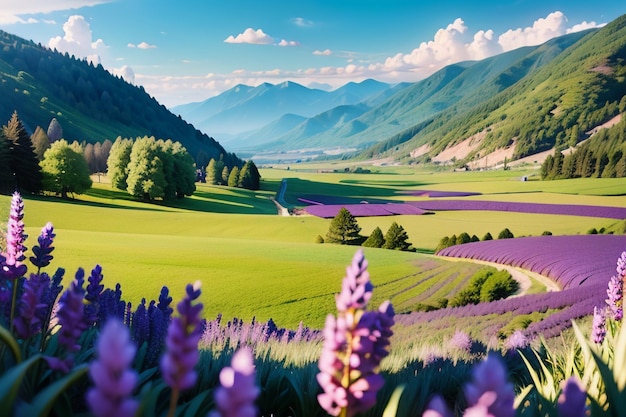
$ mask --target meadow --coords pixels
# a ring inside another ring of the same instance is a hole
[[[301,322],[310,328],[321,328],[328,313],[333,311],[334,298],[347,261],[354,253],[354,247],[314,243],[315,236],[326,234],[330,220],[309,216],[279,216],[273,200],[283,178],[288,182],[283,204],[290,209],[303,205],[297,197],[310,194],[323,194],[328,196],[381,199],[399,201],[424,198],[407,196],[407,192],[423,189],[482,193],[466,199],[626,206],[626,184],[620,179],[588,179],[561,181],[519,181],[523,175],[532,178],[533,170],[450,173],[414,170],[408,167],[372,167],[372,174],[343,173],[345,167],[328,165],[339,172],[318,172],[318,167],[262,169],[262,190],[254,191],[199,184],[193,196],[169,205],[138,202],[107,184],[106,177],[94,178],[94,188],[72,200],[26,196],[25,222],[29,236],[36,236],[45,222],[52,221],[57,234],[55,260],[67,270],[66,280],[71,279],[78,266],[90,271],[96,264],[102,265],[106,283],[110,288],[119,282],[126,300],[136,305],[142,298],[155,299],[163,285],[168,285],[174,298],[182,296],[185,283],[202,281],[204,314],[208,320],[221,313],[225,318],[272,320],[280,326],[294,329]],[[618,228],[620,222],[601,218],[501,212],[449,211],[425,216],[362,217],[357,220],[366,236],[377,226],[384,230],[394,221],[405,228],[414,247],[423,252],[431,252],[443,236],[465,232],[482,236],[489,231],[494,236],[506,226],[517,236],[538,235],[547,229],[556,235],[584,233],[591,228]],[[373,283],[380,289],[374,295],[376,303],[389,298],[407,313],[421,300],[415,290],[410,294],[397,289],[420,274],[427,255],[366,248]],[[443,277],[458,273],[459,269],[473,270],[472,266],[443,263],[437,275]],[[0,195],[0,208],[7,211],[9,197]]]

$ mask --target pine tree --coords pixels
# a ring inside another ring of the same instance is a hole
[[[217,183],[219,184],[226,185],[228,184],[228,179],[230,174],[230,170],[228,166],[224,165],[223,166],[221,173],[221,181]]]
[[[34,133],[31,136],[31,141],[33,145],[36,154],[39,161],[43,160],[44,154],[47,149],[50,148],[50,142],[48,137],[45,131],[39,126],[37,126]]]
[[[3,126],[3,135],[8,139],[10,160],[10,168],[14,177],[17,189],[21,192],[28,192],[37,193],[41,191],[42,187],[42,174],[38,159],[32,144],[31,140],[18,116],[17,112],[14,112],[11,119],[6,126]]]
[[[385,242],[383,234],[380,228],[376,227],[372,232],[368,238],[363,242],[362,246],[366,247],[381,248]]]
[[[50,148],[45,152],[43,161],[41,163],[43,174],[43,189],[57,194],[66,199],[69,194],[82,194],[92,186],[92,182],[90,178],[90,171],[82,152],[75,151],[65,140],[61,139],[53,143]]]
[[[63,138],[63,130],[60,124],[57,120],[56,118],[53,118],[50,123],[47,130],[47,135],[49,139],[50,143],[59,140]]]
[[[239,173],[237,187],[242,188],[250,189],[251,181],[250,162],[246,161]]]
[[[505,228],[499,233],[498,238],[499,239],[505,239],[514,238],[514,234],[507,228]]]
[[[10,194],[14,189],[15,185],[13,181],[13,177],[12,173],[10,169],[10,162],[9,143],[1,129],[0,131],[0,193]]]
[[[238,166],[234,166],[230,172],[228,178],[227,185],[230,187],[237,187],[239,178],[239,168]]]
[[[332,220],[328,232],[327,231],[325,242],[330,243],[337,243],[345,245],[357,245],[361,243],[362,237],[360,234],[361,229],[358,225],[357,221],[353,215],[343,206]]]
[[[384,237],[385,242],[381,248],[405,251],[410,250],[412,244],[408,242],[408,236],[406,232],[403,227],[399,225],[395,222],[393,222]]]
[[[206,183],[210,185],[216,185],[218,176],[216,170],[216,162],[214,158],[211,158],[206,168]],[[221,172],[220,175],[221,177]]]

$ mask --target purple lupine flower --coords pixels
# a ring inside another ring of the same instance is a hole
[[[54,249],[52,245],[55,235],[52,223],[48,222],[42,229],[40,234],[38,237],[38,245],[33,246],[32,250],[34,255],[29,258],[32,264],[40,269],[48,266],[53,258],[51,254]]]
[[[114,290],[108,288],[103,291],[100,297],[100,307],[98,313],[100,323],[104,323],[107,319],[115,317],[124,323],[126,304],[121,298],[122,295],[121,286],[118,282]]]
[[[64,360],[56,358],[47,358],[49,364],[52,369],[68,372],[71,368],[73,364],[73,353],[77,352],[82,347],[78,344],[78,340],[83,332],[87,327],[84,317],[84,299],[85,291],[83,287],[84,281],[84,270],[79,268],[70,286],[62,295],[59,301],[59,307],[57,313],[58,322],[60,326],[58,334],[58,341],[60,346],[65,349],[67,355]]]
[[[44,326],[48,326],[50,321],[51,315],[57,299],[63,288],[61,284],[65,271],[63,268],[58,268],[55,273],[51,278],[45,273],[40,273],[36,275],[38,279],[46,281],[47,285],[44,285],[44,290],[41,296],[40,302],[46,306],[46,309],[36,310],[36,316]],[[33,279],[32,275],[30,279]]]
[[[560,417],[585,417],[587,414],[587,409],[586,404],[587,396],[579,381],[574,377],[570,377],[566,382],[561,394],[559,397],[557,407]]]
[[[132,315],[131,330],[132,328],[132,337],[136,344],[141,347],[143,343],[148,341],[150,333],[150,324],[148,314],[146,307],[146,301],[143,297],[141,301],[136,310]]]
[[[370,281],[366,261],[360,249],[353,258],[352,264],[346,269],[346,275],[342,283],[342,291],[336,298],[338,316],[328,315],[324,331],[324,343],[318,365],[320,370],[317,379],[324,392],[317,396],[319,404],[331,415],[338,415],[342,413],[349,417],[372,407],[376,401],[376,394],[385,382],[378,372],[380,360],[388,354],[387,350],[394,314],[392,306],[387,300],[378,311],[364,311],[371,296],[373,287]]]
[[[469,335],[465,332],[460,330],[456,330],[449,342],[449,345],[454,349],[461,352],[468,353],[470,352],[472,345],[472,341]]]
[[[18,192],[14,192],[12,196],[10,211],[5,240],[6,247],[0,258],[0,276],[7,280],[12,281],[24,275],[27,270],[27,266],[22,262],[26,259],[24,253],[27,249],[24,245],[27,236],[24,232],[24,225],[23,221],[24,213],[24,203],[21,196]]]
[[[513,386],[507,379],[507,372],[501,360],[497,357],[493,355],[488,355],[486,359],[474,367],[472,381],[464,386],[464,391],[469,407],[468,409],[473,413],[483,410],[490,414],[473,414],[476,415],[491,415],[499,417],[515,417],[515,410],[513,406],[515,396]],[[475,407],[473,411],[471,407]]]
[[[165,341],[165,339],[169,322],[169,317],[166,319],[162,310],[156,306],[154,301],[151,301],[148,311],[149,323],[149,339],[146,354],[146,366],[151,367],[158,365],[158,360],[161,355]]]
[[[626,278],[626,251],[624,251],[617,260],[616,271],[619,277],[623,278],[622,279]]]
[[[26,339],[38,333],[42,330],[42,322],[37,313],[46,310],[48,306],[42,302],[42,297],[45,290],[49,283],[49,277],[45,274],[31,274],[30,279],[24,281],[23,290],[22,294],[18,303],[18,309],[19,313],[14,322],[14,327],[17,334],[21,339]]]
[[[88,325],[93,325],[98,322],[100,305],[100,298],[104,289],[104,285],[101,284],[103,279],[102,268],[100,265],[96,265],[92,270],[90,275],[88,278],[88,284],[86,287],[85,300],[88,302],[85,307],[85,319]]]
[[[95,417],[131,417],[135,415],[140,403],[131,397],[137,383],[138,378],[137,374],[131,367],[137,349],[130,339],[129,330],[119,319],[110,319],[105,325],[97,340],[96,348],[98,359],[90,363],[89,372],[94,385],[86,394],[86,399],[90,409]]]
[[[199,298],[201,293],[200,289],[194,289],[194,285],[188,284],[186,288],[186,294],[182,301],[176,306],[179,316],[174,318],[169,325],[166,338],[166,351],[161,360],[161,372],[166,383],[176,391],[184,390],[193,386],[197,378],[194,368],[199,358],[198,345],[202,332],[200,313],[203,307],[201,303],[192,303]]]
[[[510,350],[523,349],[529,346],[530,342],[525,334],[520,330],[515,330],[509,337],[506,341],[505,344],[506,349]]]
[[[610,280],[608,284],[607,293],[607,297],[606,302],[614,320],[621,321],[623,316],[623,281],[622,277],[617,276],[613,276]]]
[[[169,320],[174,310],[170,307],[171,301],[172,303],[172,298],[169,294],[169,289],[167,286],[163,286],[160,293],[158,301],[159,301],[157,305],[158,309],[162,311],[165,320]]]
[[[592,323],[592,340],[597,344],[602,344],[606,335],[606,313],[604,308],[600,309],[594,306],[594,311]]]
[[[231,360],[231,366],[222,369],[219,376],[221,386],[215,391],[215,396],[216,410],[210,413],[208,417],[255,417],[257,414],[257,409],[254,403],[260,391],[255,384],[255,368],[251,351],[248,347],[243,347],[234,354]]]

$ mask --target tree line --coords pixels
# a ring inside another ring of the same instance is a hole
[[[361,229],[355,217],[343,206],[332,220],[325,238],[318,234],[316,240],[317,243],[332,243],[346,245],[361,245],[365,247],[370,247],[397,250],[406,251],[416,251],[410,242],[406,230],[394,221],[384,235],[379,227],[376,227],[368,237],[360,235]]]
[[[205,182],[211,185],[226,185],[230,187],[235,187],[244,188],[257,191],[260,187],[260,182],[261,176],[256,166],[252,160],[248,160],[242,166],[236,165],[229,167],[226,163],[223,158],[216,159],[211,158],[204,170],[200,169],[198,173],[201,182]]]

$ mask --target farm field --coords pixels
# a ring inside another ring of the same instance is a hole
[[[383,172],[366,174],[330,173],[262,168],[262,191],[251,191],[198,184],[196,193],[175,206],[141,203],[110,187],[105,178],[86,194],[69,201],[49,198],[25,198],[25,220],[28,235],[33,239],[46,222],[53,222],[56,233],[53,267],[63,266],[68,280],[80,266],[88,271],[97,264],[102,265],[106,285],[112,287],[119,281],[125,299],[135,304],[143,298],[156,298],[162,286],[167,285],[175,299],[181,296],[186,283],[202,281],[205,318],[211,319],[220,313],[224,316],[265,321],[271,318],[280,326],[295,328],[300,322],[312,328],[322,328],[325,316],[334,309],[334,295],[356,248],[314,243],[315,237],[326,233],[331,220],[310,216],[279,216],[273,200],[284,177],[288,184],[284,199],[288,208],[295,208],[300,194],[322,194],[339,197],[376,198],[396,200],[425,198],[408,196],[405,192],[423,189],[483,193],[466,199],[626,206],[626,185],[623,180],[571,180],[563,182],[518,181],[525,171],[449,173],[414,172],[408,168],[382,167]],[[394,221],[405,228],[414,247],[430,253],[443,236],[464,232],[481,236],[488,232],[494,235],[507,226],[516,236],[537,235],[548,229],[555,235],[582,234],[591,228],[619,228],[622,224],[614,219],[503,212],[447,211],[425,216],[408,215],[358,218],[363,235],[367,235],[377,226],[384,230]],[[390,299],[400,312],[409,312],[429,297],[421,294],[432,286],[417,283],[431,259],[421,254],[365,248],[372,280],[376,287],[374,302]],[[476,267],[471,264],[438,261],[437,273],[421,279],[438,277],[440,290],[429,289],[434,299],[452,291],[446,279],[464,269],[467,274]],[[6,218],[9,196],[0,196],[0,208]],[[600,189],[608,195],[598,195]]]

